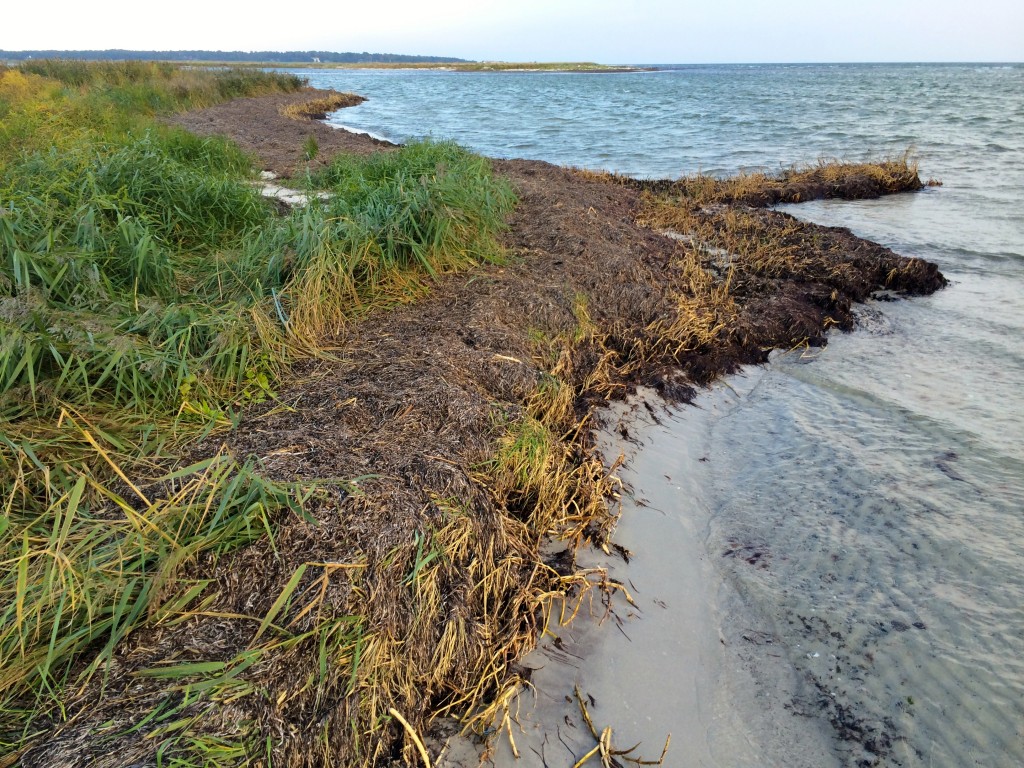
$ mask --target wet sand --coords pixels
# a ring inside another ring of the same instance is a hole
[[[641,745],[632,756],[657,761],[669,733],[672,739],[664,765],[737,767],[775,765],[816,767],[839,765],[826,723],[792,707],[800,692],[797,673],[763,630],[765,622],[743,601],[714,564],[723,554],[707,550],[710,513],[701,489],[711,423],[728,401],[727,384],[720,384],[698,396],[694,406],[670,409],[649,389],[608,409],[598,443],[607,460],[625,457],[620,475],[625,484],[621,521],[614,540],[629,551],[629,559],[592,550],[580,552],[580,565],[604,568],[628,589],[635,605],[620,597],[613,600],[611,613],[602,621],[603,606],[593,604],[594,619],[580,618],[568,627],[554,627],[522,665],[532,670],[533,691],[526,691],[512,709],[519,722],[511,729],[521,760],[516,760],[506,732],[493,741],[493,755],[483,763],[499,767],[571,765],[595,746],[574,694],[578,686],[598,732],[611,726],[616,750]],[[479,752],[466,743],[452,743],[442,766],[475,766]]]

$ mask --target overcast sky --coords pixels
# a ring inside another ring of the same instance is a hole
[[[0,13],[0,49],[98,49],[331,50],[443,55],[482,60],[531,61],[594,61],[605,63],[797,62],[812,61],[1024,61],[1024,0],[639,0],[383,0],[379,2],[333,0],[253,1],[183,0],[155,3],[120,0],[11,0]]]

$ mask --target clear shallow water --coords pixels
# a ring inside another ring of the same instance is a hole
[[[889,316],[868,332],[838,339],[814,362],[792,354],[733,383],[735,392],[710,426],[709,472],[704,489],[712,514],[707,544],[709,553],[736,551],[742,556],[724,556],[722,568],[745,602],[764,611],[765,630],[780,640],[773,646],[798,670],[804,685],[796,700],[812,713],[827,699],[835,703],[828,716],[851,724],[879,746],[886,765],[1017,766],[1024,762],[1024,640],[1021,633],[1024,590],[1020,561],[1024,529],[1021,460],[986,439],[986,429],[942,413],[943,397],[933,398],[898,362],[888,372],[894,379],[870,378],[862,372],[877,366],[875,348],[898,334]],[[839,753],[851,764],[871,755],[837,731]],[[753,565],[744,556],[753,552],[762,555]],[[905,389],[896,376],[912,382]]]
[[[313,84],[360,92],[371,100],[331,119],[399,141],[426,135],[454,139],[491,156],[517,156],[646,176],[675,176],[700,170],[714,174],[835,157],[858,159],[915,148],[924,177],[939,177],[945,186],[878,201],[812,203],[786,208],[796,216],[853,229],[904,254],[935,260],[953,284],[932,297],[865,306],[859,332],[836,336],[813,360],[792,353],[731,382],[732,389],[705,402],[712,418],[675,423],[674,430],[706,448],[706,461],[676,468],[688,474],[665,514],[686,516],[698,505],[704,522],[692,528],[722,582],[772,638],[776,655],[797,675],[792,704],[820,712],[820,697],[833,701],[832,748],[842,764],[872,758],[841,732],[845,721],[886,742],[882,764],[917,766],[1020,766],[1024,755],[1024,66],[843,65],[699,67],[656,73],[610,75],[308,72]],[[725,551],[763,552],[754,565]],[[670,559],[673,552],[637,554]],[[686,682],[666,676],[665,688]]]

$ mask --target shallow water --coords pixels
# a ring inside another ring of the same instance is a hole
[[[489,155],[529,157],[644,176],[672,176],[698,171],[722,173],[836,156],[852,159],[916,148],[924,177],[940,177],[945,186],[876,201],[811,203],[785,208],[796,216],[845,227],[904,253],[938,262],[952,285],[931,297],[863,306],[859,331],[833,337],[824,351],[780,355],[704,397],[700,417],[684,412],[652,432],[633,459],[637,498],[657,497],[674,539],[636,503],[628,501],[620,536],[639,542],[633,568],[655,572],[657,587],[643,598],[691,608],[663,621],[650,606],[634,624],[705,622],[703,630],[656,658],[580,633],[590,675],[595,686],[608,685],[597,700],[622,699],[617,715],[627,728],[649,716],[656,727],[643,734],[646,755],[657,754],[666,729],[687,732],[704,747],[675,746],[668,765],[746,765],[746,747],[768,749],[764,764],[792,764],[822,749],[839,764],[1020,766],[1024,759],[1024,66],[917,65],[695,67],[660,73],[609,75],[310,72],[314,84],[361,92],[371,100],[331,119],[400,141],[428,134],[453,138]],[[650,563],[677,561],[684,550],[703,565],[672,574]],[[673,485],[654,488],[662,463],[674,461]],[[786,706],[772,708],[764,699],[774,690]],[[719,649],[706,628],[718,624]]]
[[[627,558],[583,550],[579,565],[603,568],[630,593],[628,600],[618,591],[607,605],[596,599],[583,602],[582,614],[594,616],[562,626],[551,620],[537,650],[527,656],[522,665],[532,671],[531,687],[512,711],[516,721],[511,734],[525,765],[571,765],[595,745],[580,709],[581,698],[598,732],[610,726],[612,747],[623,750],[639,744],[632,757],[657,761],[668,736],[671,740],[665,764],[733,768],[784,765],[794,768],[824,768],[841,765],[834,753],[832,731],[823,720],[793,713],[793,703],[803,695],[805,684],[791,664],[781,659],[783,639],[769,635],[766,619],[744,601],[720,565],[721,552],[708,550],[715,500],[710,492],[712,429],[722,410],[731,408],[732,392],[722,386],[703,398],[701,406],[670,414],[650,391],[604,415],[609,427],[601,433],[600,447],[607,457],[625,456],[619,475],[627,488],[616,542],[628,551]],[[511,742],[504,735],[496,740],[490,764],[507,768],[517,765]],[[460,742],[441,764],[448,768],[475,766],[476,752]],[[630,437],[623,439],[620,427],[625,427]]]
[[[1002,435],[990,441],[984,408],[974,420],[961,413],[950,419],[941,414],[949,392],[865,376],[878,356],[876,348],[906,330],[927,307],[907,304],[870,324],[872,331],[838,338],[814,361],[792,353],[732,384],[738,393],[710,427],[709,474],[705,487],[712,513],[706,549],[722,554],[721,567],[744,601],[765,611],[766,625],[808,687],[803,695],[812,710],[814,700],[829,697],[856,733],[837,732],[838,752],[852,762],[863,757],[854,745],[867,742],[874,752],[903,765],[1020,765],[1024,760],[1024,721],[1022,715],[1024,579],[1020,565],[1024,526],[1019,445],[1004,451]],[[950,385],[950,379],[935,377],[934,384]]]

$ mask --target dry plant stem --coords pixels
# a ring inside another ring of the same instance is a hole
[[[627,749],[619,750],[614,748],[612,744],[612,727],[605,727],[599,735],[577,684],[574,688],[574,694],[584,721],[593,737],[598,742],[596,746],[588,752],[576,762],[573,768],[579,768],[595,756],[601,756],[602,767],[609,768],[618,764],[616,758],[621,757],[628,762],[638,765],[662,765],[667,754],[671,740],[671,734],[668,734],[663,750],[658,760],[650,761],[631,756],[640,747],[639,743]]]
[[[409,736],[413,741],[422,760],[425,768],[431,768],[431,764],[429,756],[423,743],[419,736],[409,722],[394,708],[390,708],[388,712],[402,724]]]
[[[586,724],[592,735],[596,739],[600,738],[587,709],[584,699],[577,684],[574,688],[574,694],[577,700],[581,713]]]
[[[514,739],[511,722],[511,716],[507,711],[504,716],[503,723],[507,731],[510,746],[514,756],[517,760],[520,759],[520,754]]]

